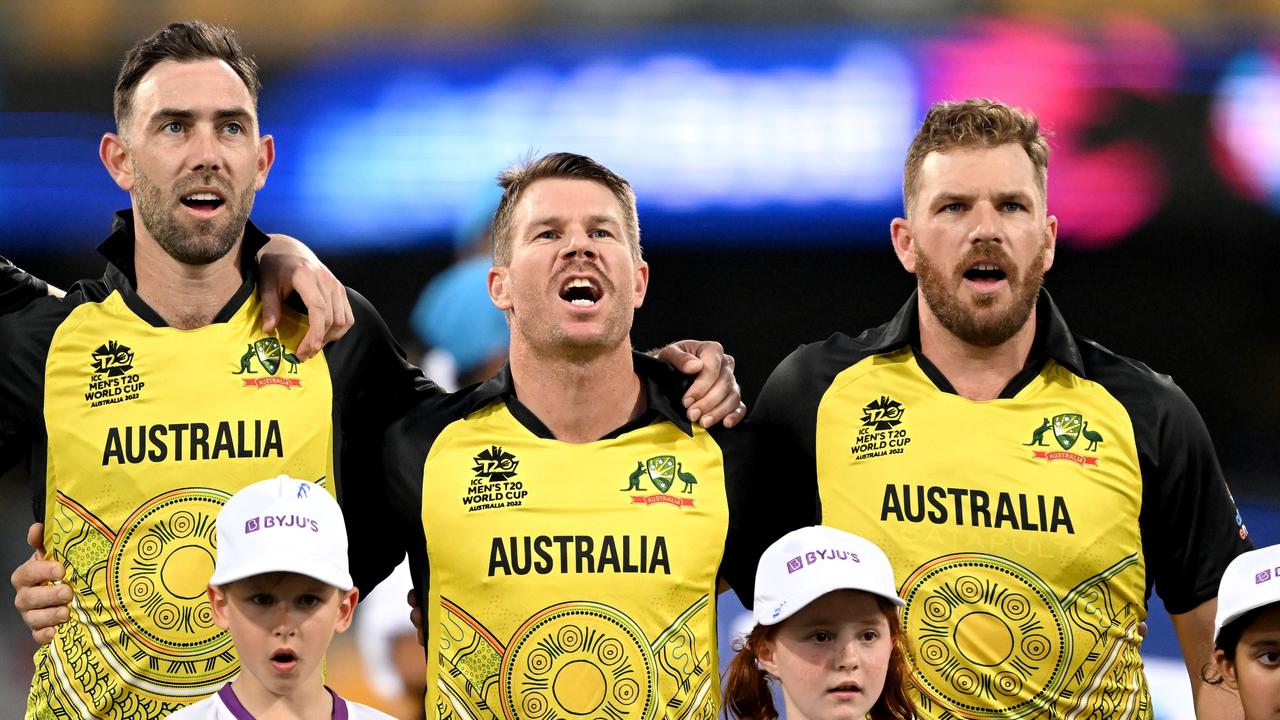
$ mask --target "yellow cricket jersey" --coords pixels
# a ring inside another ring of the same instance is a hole
[[[918,320],[914,298],[891,322],[855,338],[842,335],[799,349],[778,367],[762,393],[753,422],[781,448],[780,456],[817,481],[824,523],[862,535],[886,550],[905,601],[902,620],[922,718],[1151,718],[1152,710],[1139,652],[1139,629],[1153,585],[1172,613],[1186,612],[1215,596],[1219,577],[1229,560],[1249,546],[1202,422],[1190,402],[1168,378],[1071,334],[1046,293],[1040,296],[1036,348],[1027,367],[995,401],[974,403],[959,396],[913,344]]]
[[[683,379],[667,365],[638,354],[634,366],[645,382],[649,411],[596,443],[560,443],[514,396],[509,371],[444,403],[428,403],[391,428],[386,453],[395,459],[389,478],[399,494],[396,504],[422,532],[409,554],[426,612],[429,717],[438,718],[713,718],[717,716],[719,688],[715,617],[717,581],[721,576],[749,598],[759,548],[749,535],[736,434],[693,427],[679,411]]]
[[[304,317],[290,310],[274,332],[263,332],[260,303],[249,279],[210,326],[184,331],[169,327],[133,292],[129,272],[133,239],[125,218],[103,248],[114,264],[102,281],[79,285],[65,303],[50,299],[0,321],[0,338],[14,341],[4,359],[4,410],[0,418],[0,442],[8,451],[30,449],[34,500],[49,557],[66,564],[73,593],[70,621],[60,626],[52,644],[38,650],[26,717],[156,718],[210,694],[235,676],[239,668],[230,636],[214,625],[205,592],[214,564],[214,520],[226,497],[248,484],[283,473],[319,483],[348,500],[368,492],[359,476],[344,484],[341,462],[375,466],[376,436],[362,440],[343,425],[366,427],[375,408],[356,399],[362,376],[401,365],[402,408],[413,397],[414,375],[366,308],[357,311],[371,325],[303,364],[292,353],[307,330]],[[352,565],[367,589],[397,563],[393,550]],[[368,535],[374,526],[359,502],[348,502],[348,525]],[[245,236],[250,259],[265,238],[251,227]],[[349,368],[354,358],[381,357],[382,367]]]

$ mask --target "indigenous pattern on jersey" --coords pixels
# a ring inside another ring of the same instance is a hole
[[[4,359],[5,411],[0,420],[0,443],[31,450],[35,517],[46,525],[44,542],[50,558],[65,563],[73,593],[69,622],[59,626],[52,644],[37,651],[27,717],[159,717],[213,692],[237,674],[239,667],[230,636],[214,625],[205,592],[214,564],[214,519],[227,497],[252,482],[283,473],[319,483],[344,500],[351,537],[375,533],[362,499],[381,491],[366,475],[376,465],[380,436],[359,436],[387,423],[384,413],[410,404],[421,377],[405,363],[377,317],[360,302],[355,333],[304,364],[293,353],[306,331],[305,317],[289,310],[276,331],[265,333],[254,283],[248,279],[211,325],[187,332],[168,327],[137,297],[125,272],[133,242],[125,222],[105,245],[115,264],[102,282],[79,286],[66,303],[39,301],[28,310],[4,318],[0,338],[15,340],[16,352]],[[368,556],[369,541],[352,543],[360,583],[367,589],[397,563],[393,547]],[[244,253],[250,258],[265,239],[253,230]],[[352,483],[344,483],[341,462],[360,468]]]
[[[738,432],[708,431],[690,424],[677,409],[685,382],[672,368],[639,354],[633,362],[647,389],[649,411],[599,441],[581,444],[560,443],[514,396],[509,370],[447,402],[413,412],[389,431],[387,456],[397,458],[390,480],[401,494],[396,502],[422,530],[425,543],[410,548],[411,563],[426,612],[429,716],[435,718],[715,718],[719,691],[715,613],[718,576],[749,598],[756,560],[766,538],[748,537]]]
[[[824,523],[865,536],[882,547],[891,559],[904,601],[902,620],[922,718],[1151,718],[1152,708],[1140,658],[1138,629],[1153,585],[1172,613],[1186,612],[1214,596],[1225,564],[1250,545],[1215,458],[1206,429],[1188,398],[1166,377],[1071,334],[1046,293],[1039,298],[1038,335],[1030,363],[997,400],[975,403],[959,396],[916,347],[917,309],[914,299],[889,323],[855,338],[842,335],[797,350],[776,370],[762,393],[754,418],[759,430],[781,444],[781,456],[817,478]]]

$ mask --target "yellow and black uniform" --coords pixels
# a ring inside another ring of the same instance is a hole
[[[717,582],[721,577],[749,599],[761,541],[748,522],[739,433],[693,427],[678,409],[686,382],[676,371],[654,359],[636,354],[633,364],[646,389],[647,411],[598,441],[581,444],[562,443],[515,397],[509,369],[440,403],[424,403],[390,428],[385,449],[396,506],[422,535],[407,549],[426,613],[429,717],[437,718],[715,718],[719,688],[715,618]]]
[[[48,294],[48,287],[45,282],[23,271],[12,264],[8,259],[0,255],[0,316],[26,306],[30,302]]]
[[[113,234],[99,247],[111,263],[103,278],[74,285],[66,301],[39,300],[0,319],[0,449],[7,460],[28,456],[35,517],[44,523],[48,556],[67,564],[74,595],[70,621],[60,626],[52,644],[38,650],[26,717],[156,718],[210,694],[235,676],[239,668],[230,636],[214,626],[204,591],[214,565],[214,518],[226,497],[250,483],[282,473],[319,482],[340,499],[347,517],[354,581],[367,592],[404,557],[382,516],[384,489],[376,472],[382,430],[420,397],[438,393],[405,359],[377,314],[361,296],[350,293],[356,321],[353,331],[304,364],[292,352],[306,331],[305,316],[288,309],[277,331],[264,333],[251,260],[267,238],[250,224],[243,244],[247,279],[209,326],[193,330],[171,329],[134,291],[132,221],[127,212],[118,216]]]
[[[759,398],[753,421],[771,439],[771,467],[781,464],[817,481],[824,523],[862,535],[881,546],[891,559],[906,604],[902,617],[922,718],[1151,718],[1152,708],[1139,654],[1139,629],[1153,585],[1172,614],[1185,612],[1216,596],[1219,578],[1230,559],[1250,546],[1202,421],[1190,401],[1168,377],[1071,334],[1047,293],[1040,294],[1036,341],[1028,363],[996,400],[975,403],[960,396],[919,350],[915,297],[890,322],[854,338],[841,334],[797,350],[775,370]]]

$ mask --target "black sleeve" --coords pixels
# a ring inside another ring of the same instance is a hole
[[[816,436],[818,403],[831,381],[819,366],[818,358],[822,353],[822,344],[801,346],[783,360],[771,374],[760,392],[754,410],[745,422],[754,440],[757,473],[769,487],[769,504],[779,519],[805,517],[821,518],[821,507],[817,489]],[[765,530],[775,539],[791,529],[783,522],[775,522]]]
[[[24,307],[31,302],[48,294],[48,286],[44,281],[29,274],[14,265],[4,257],[0,255],[0,315],[4,315]]]
[[[759,559],[766,548],[782,535],[797,528],[818,523],[816,485],[812,486],[812,497],[804,498],[801,482],[794,488],[783,491],[763,473],[759,461],[760,449],[769,443],[749,422],[744,427],[729,430],[713,428],[712,433],[722,450],[729,506],[729,525],[719,575],[731,587],[744,607],[751,609],[754,597],[754,582]]]
[[[1221,470],[1206,426],[1190,399],[1168,376],[1157,374],[1138,362],[1116,357],[1105,363],[1088,362],[1098,356],[1091,344],[1080,345],[1090,370],[1090,379],[1101,382],[1128,410],[1137,440],[1143,497],[1139,520],[1147,572],[1147,596],[1155,587],[1170,614],[1184,613],[1217,596],[1221,575],[1234,556],[1253,548]]]
[[[51,297],[33,302],[16,312],[0,315],[0,474],[25,461],[32,482],[31,490],[34,518],[43,518],[45,448],[43,404],[45,368],[51,339],[58,326],[77,302],[78,296],[69,294],[67,303]]]
[[[438,397],[444,393],[409,362],[380,316],[363,296],[348,289],[356,324],[347,335],[326,347],[325,352],[333,379],[335,436],[338,454],[336,486],[347,521],[352,577],[364,595],[379,582],[388,576],[404,557],[405,538],[399,523],[388,522],[389,494],[381,460],[384,435],[388,427],[420,399]]]
[[[1253,547],[1220,468],[1210,436],[1197,410],[1181,389],[1169,382],[1151,432],[1152,457],[1140,454],[1144,483],[1143,508],[1140,517],[1144,550],[1148,568],[1148,591],[1153,584],[1171,615],[1186,612],[1217,596],[1222,573],[1233,558]]]

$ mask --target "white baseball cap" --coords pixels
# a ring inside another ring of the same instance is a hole
[[[1231,561],[1221,578],[1218,595],[1214,639],[1216,643],[1224,626],[1253,610],[1280,601],[1280,544],[1243,553]]]
[[[906,604],[897,594],[892,568],[886,554],[873,543],[861,537],[828,526],[810,526],[790,532],[772,544],[762,555],[757,568],[753,608],[755,622],[761,625],[773,625],[783,621],[826,593],[843,589],[861,590],[884,598],[901,607]]]
[[[348,564],[348,544],[343,515],[336,501],[323,486],[281,475],[275,478],[251,484],[233,495],[220,511],[216,524],[217,551],[214,572],[209,582],[213,585],[223,585],[252,576],[272,572],[293,572],[311,577],[344,591],[353,587]]]

